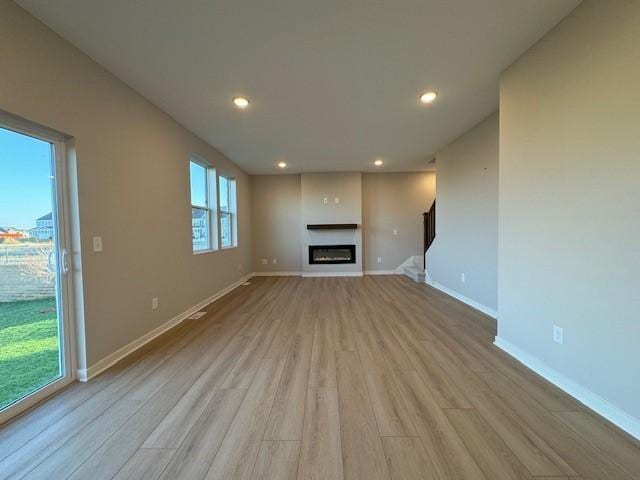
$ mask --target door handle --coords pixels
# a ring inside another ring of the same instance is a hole
[[[68,256],[68,252],[65,248],[61,249],[61,267],[62,273],[66,275],[69,271]]]

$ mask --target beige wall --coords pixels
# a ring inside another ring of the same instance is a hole
[[[431,203],[435,195],[435,173],[391,173],[357,174],[304,174],[305,187],[305,199],[303,208],[302,182],[301,175],[251,176],[252,230],[254,261],[254,272],[301,272],[306,258],[306,246],[312,237],[317,242],[330,241],[349,243],[360,242],[358,236],[362,235],[362,244],[358,243],[365,271],[395,269],[411,256],[420,255],[422,247],[422,213]],[[310,233],[306,231],[306,223],[358,223],[362,227],[356,232],[322,232]],[[343,266],[322,266],[326,270],[344,270]],[[262,264],[262,258],[269,260],[267,265]],[[328,205],[322,204],[325,196],[328,200]],[[377,257],[382,257],[382,263],[377,264]],[[393,235],[394,228],[398,231],[398,236]],[[304,209],[307,221],[302,219]],[[336,195],[341,203],[335,204]],[[362,271],[358,264],[355,271]],[[278,261],[275,265],[272,261],[273,257]],[[291,248],[295,242],[298,246]]]
[[[301,175],[301,187],[302,243],[301,247],[302,261],[302,271],[306,274],[319,274],[329,272],[349,272],[353,273],[362,272],[362,173],[306,173]],[[309,265],[308,260],[308,245],[356,244],[356,264],[320,265]],[[330,223],[355,223],[359,227],[355,230],[307,230],[306,224],[327,224]]]
[[[640,436],[640,320],[640,119],[640,1],[595,1],[587,0],[504,73],[501,79],[499,277],[499,337],[610,404],[607,411],[621,418],[635,417],[636,434]],[[564,345],[552,342],[553,324],[564,328]]]
[[[435,197],[436,191],[436,175],[432,171],[423,173],[372,173],[363,175],[363,210],[365,271],[394,270],[411,256],[422,255],[423,243],[423,222],[422,213],[429,209]],[[395,229],[398,235],[393,235]]]
[[[436,154],[437,179],[436,238],[427,254],[427,270],[431,280],[495,312],[497,305],[498,191],[498,114],[493,114]],[[466,278],[462,282],[463,272]]]
[[[265,176],[251,176],[251,211],[255,212],[252,216],[253,271],[260,272],[300,272],[302,268],[302,256],[300,252],[302,230],[301,219],[301,186],[300,175],[267,175]],[[268,261],[265,265],[262,260]]]
[[[237,280],[250,271],[251,256],[248,177],[219,152],[184,129],[165,114],[21,9],[12,2],[1,0],[0,8],[0,108],[73,136],[76,144],[85,308],[87,361],[89,366]],[[193,152],[237,177],[239,197],[239,248],[196,256],[192,255],[188,161]],[[103,236],[104,252],[94,254],[90,247],[93,235]],[[151,311],[151,299],[159,296],[159,309]]]

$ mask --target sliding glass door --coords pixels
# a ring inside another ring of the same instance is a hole
[[[69,293],[67,247],[68,236],[65,227],[63,156],[65,147],[62,139],[35,128],[31,129],[0,116],[0,422],[64,385],[71,379],[68,318]]]

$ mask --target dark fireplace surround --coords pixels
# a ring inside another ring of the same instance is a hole
[[[352,244],[350,245],[309,245],[309,264],[324,264],[328,265],[335,264],[356,264],[356,246]]]

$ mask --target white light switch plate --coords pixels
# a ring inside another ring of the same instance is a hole
[[[93,237],[93,251],[96,252],[102,252],[103,250],[102,238],[100,236],[97,236]]]

